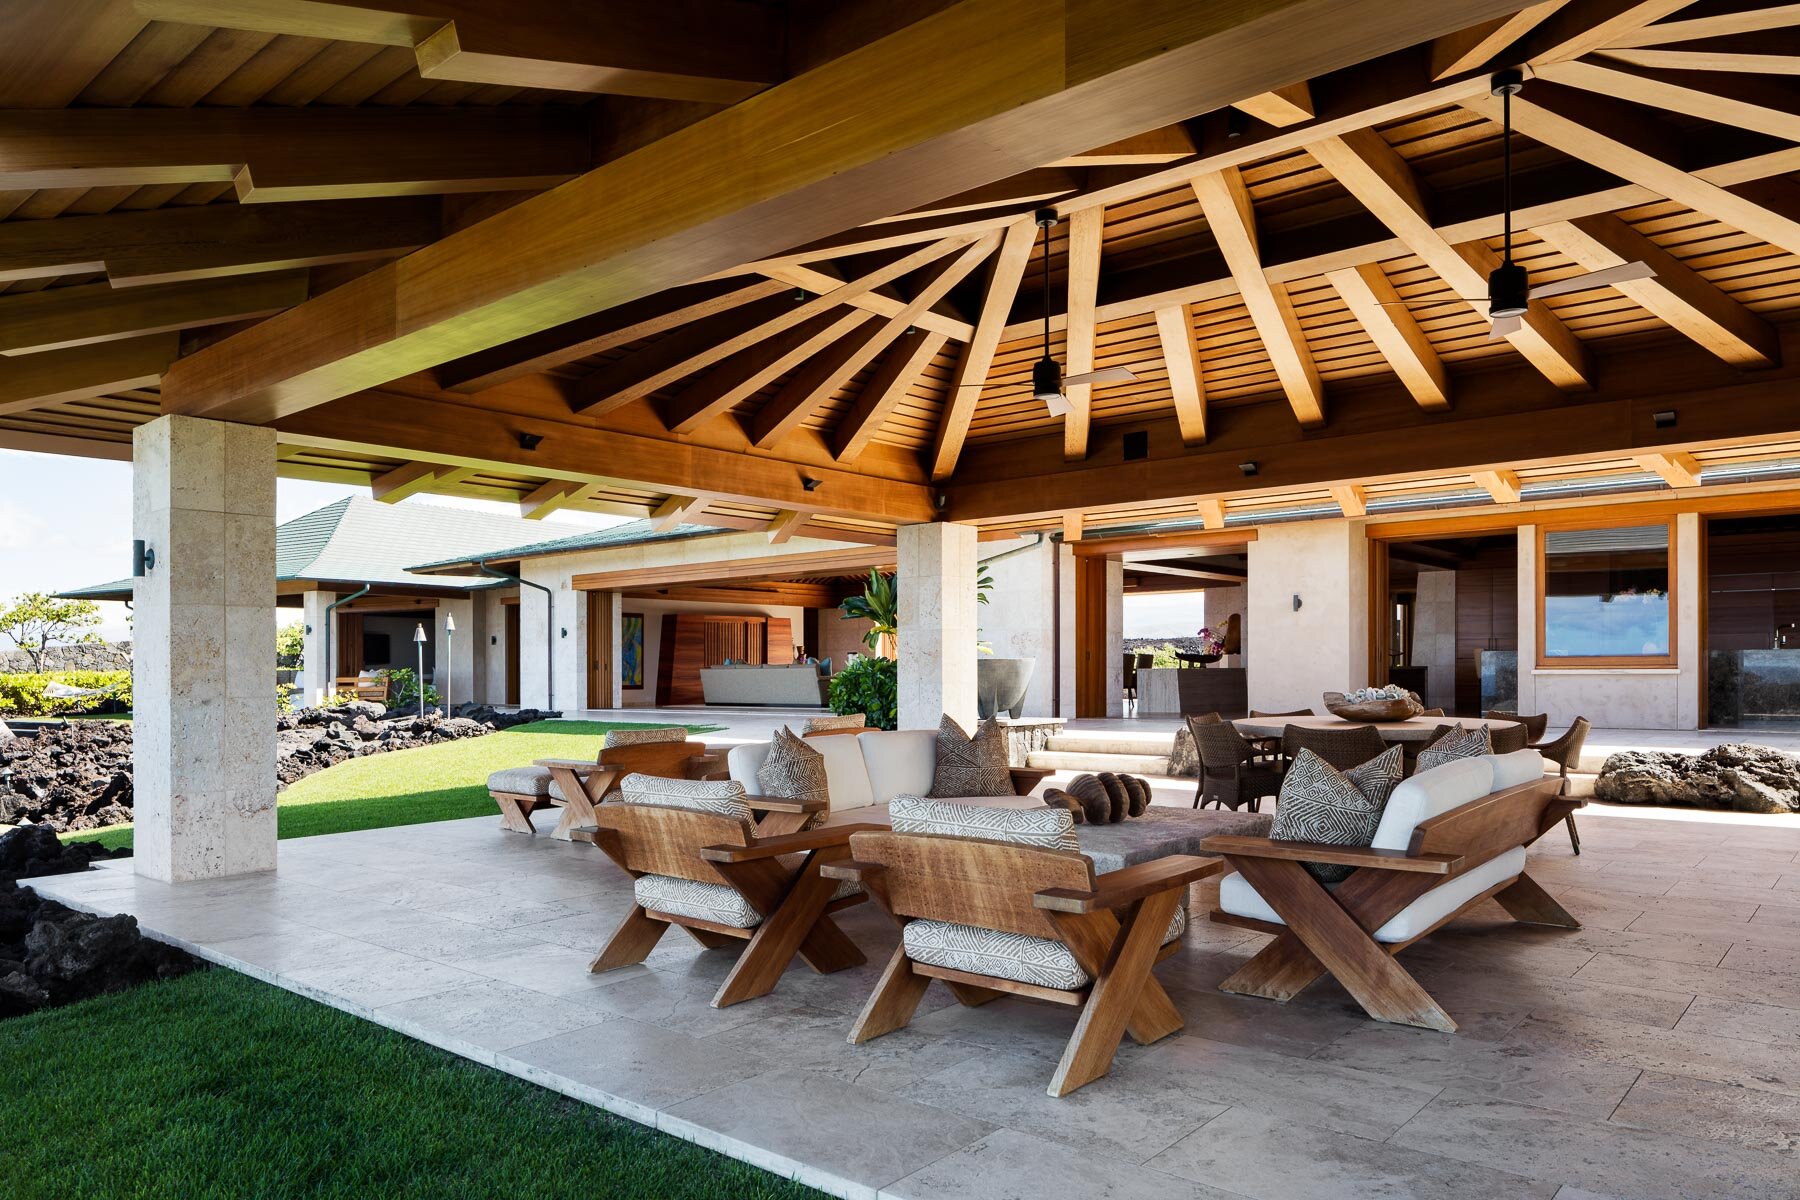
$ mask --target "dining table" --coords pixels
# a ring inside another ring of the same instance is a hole
[[[1257,739],[1280,739],[1285,727],[1291,725],[1309,729],[1339,730],[1361,725],[1371,726],[1387,744],[1419,744],[1429,741],[1442,727],[1456,725],[1471,729],[1477,727],[1502,728],[1520,724],[1511,720],[1484,718],[1422,715],[1399,721],[1357,721],[1330,715],[1253,717],[1237,719],[1231,723],[1246,737]]]

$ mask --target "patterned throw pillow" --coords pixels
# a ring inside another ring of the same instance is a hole
[[[622,803],[689,809],[738,819],[746,823],[753,822],[753,814],[745,799],[745,788],[736,781],[709,781],[676,779],[632,773],[620,781]]]
[[[1415,773],[1420,773],[1459,759],[1478,757],[1493,753],[1492,739],[1488,728],[1484,726],[1468,729],[1458,726],[1418,754]]]
[[[1302,748],[1286,772],[1278,798],[1278,806],[1270,836],[1273,840],[1310,841],[1346,846],[1368,847],[1373,841],[1389,796],[1403,775],[1402,750],[1397,744],[1377,757],[1342,773],[1310,750]],[[1343,880],[1355,869],[1347,866],[1306,862],[1302,864],[1315,878],[1327,883]]]
[[[1058,807],[1014,808],[958,804],[923,797],[904,795],[894,797],[889,806],[890,825],[895,833],[946,835],[1065,850],[1081,850],[1070,811]]]
[[[684,726],[650,727],[628,729],[617,729],[609,731],[604,735],[603,748],[609,748],[630,745],[655,744],[687,741],[688,731]]]
[[[758,790],[764,795],[776,798],[826,802],[828,808],[813,815],[804,828],[811,828],[822,823],[829,814],[829,792],[824,756],[786,728],[777,728],[771,743],[771,751],[757,771]]]
[[[946,714],[942,718],[936,740],[935,770],[930,795],[934,798],[1009,796],[1014,795],[1008,763],[1005,733],[996,719],[990,718],[979,725],[972,740],[954,719]]]
[[[802,726],[801,735],[805,736],[825,732],[833,732],[851,729],[862,729],[866,727],[867,715],[861,712],[845,715],[836,715],[807,718]]]

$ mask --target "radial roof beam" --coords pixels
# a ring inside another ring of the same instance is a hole
[[[1323,140],[1308,147],[1315,159],[1457,294],[1485,317],[1486,276],[1499,261],[1483,243],[1455,247],[1433,226],[1410,168],[1375,129]],[[1590,368],[1580,343],[1561,321],[1541,304],[1533,304],[1508,341],[1554,384],[1565,390],[1582,390],[1590,386]]]
[[[1689,43],[1618,49],[1603,49],[1595,52],[1606,58],[1648,68],[1680,71],[1745,72],[1790,77],[1800,73],[1800,35],[1790,28],[1706,39]]]
[[[1168,373],[1172,397],[1184,446],[1203,444],[1207,436],[1207,416],[1203,367],[1194,335],[1192,309],[1185,305],[1170,305],[1155,310],[1160,346]]]
[[[1275,127],[1286,127],[1314,119],[1316,112],[1308,83],[1303,80],[1234,103],[1232,107]]]
[[[1067,285],[1064,378],[1093,371],[1097,325],[1096,315],[1104,223],[1104,208],[1089,208],[1071,215],[1067,244]],[[1064,419],[1064,456],[1075,462],[1087,456],[1091,414],[1091,384],[1064,385],[1063,391],[1069,410]]]
[[[1323,385],[1285,285],[1269,281],[1262,267],[1251,199],[1238,169],[1232,168],[1195,178],[1191,184],[1296,417],[1303,427],[1319,427],[1325,423]]]
[[[1599,94],[1650,106],[1728,126],[1754,130],[1789,141],[1800,141],[1800,101],[1791,82],[1713,72],[1670,76],[1623,65],[1580,60],[1548,65],[1537,72],[1541,78]]]
[[[1386,0],[1336,0],[1329,22],[1310,21],[1321,0],[1248,0],[1227,6],[1144,0],[1132,21],[1101,0],[982,0],[951,5],[509,208],[311,300],[292,312],[179,360],[164,380],[165,406],[173,413],[243,421],[272,420],[681,283],[701,279],[921,204],[1291,82],[1320,75],[1511,10],[1517,0],[1440,0],[1423,11]],[[1309,20],[1307,37],[1291,36],[1295,20]]]
[[[670,399],[664,406],[664,422],[671,431],[684,436],[725,414],[769,385],[845,339],[874,319],[869,313],[854,308],[820,313],[804,324],[755,344],[735,355]]]
[[[1695,16],[1682,16],[1643,27],[1610,41],[1605,49],[1666,44],[1795,26],[1800,26],[1800,3],[1779,3],[1753,8],[1722,12],[1709,12]]]
[[[1694,0],[1570,0],[1523,39],[1508,58],[1535,65],[1580,57],[1627,36],[1691,4]]]
[[[1198,150],[1192,135],[1184,125],[1174,124],[1139,134],[1060,160],[1054,167],[1158,165],[1176,161],[1195,155]]]
[[[1439,80],[1468,71],[1480,69],[1566,4],[1569,0],[1543,0],[1507,16],[1500,17],[1436,38],[1431,47],[1431,78]]]
[[[964,346],[941,411],[931,462],[932,480],[945,479],[954,471],[1015,299],[1038,234],[1034,222],[1022,219],[1009,226],[993,263],[984,292],[981,311],[972,338]]]
[[[1450,387],[1448,374],[1435,348],[1399,295],[1379,263],[1370,263],[1326,272],[1326,277],[1407,389],[1423,409],[1442,410],[1450,407]]]
[[[841,463],[852,463],[859,457],[948,341],[945,335],[918,330],[904,335],[890,347],[833,432],[832,443],[834,457]]]
[[[509,0],[504,6],[439,0],[133,0],[138,11],[153,19],[331,40],[367,42],[413,49],[419,73],[428,79],[729,104],[755,93],[782,78],[781,10],[745,0],[610,0],[604,6],[566,3],[562,0]]]

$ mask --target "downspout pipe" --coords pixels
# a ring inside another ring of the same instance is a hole
[[[554,617],[554,594],[550,588],[524,579],[518,575],[511,575],[490,566],[485,559],[476,561],[475,565],[480,572],[490,577],[511,582],[520,586],[533,588],[544,593],[546,598],[546,634],[547,708],[555,711],[554,692],[554,660],[556,633]]]
[[[335,629],[335,611],[339,606],[368,594],[372,589],[372,584],[365,584],[361,589],[347,596],[342,596],[327,607],[325,619],[324,666],[327,672],[324,700],[329,701],[335,693],[335,661],[332,655],[333,634]]]

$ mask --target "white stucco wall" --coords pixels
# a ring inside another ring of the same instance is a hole
[[[1348,521],[1315,521],[1262,527],[1248,549],[1247,624],[1257,630],[1258,653],[1246,657],[1250,707],[1274,711],[1311,707],[1322,710],[1323,692],[1355,689],[1367,685],[1368,623],[1368,559],[1366,538],[1360,523]],[[1301,596],[1301,609],[1293,609],[1293,596]]]
[[[1208,587],[1200,594],[1202,607],[1202,620],[1207,627],[1218,629],[1233,613],[1239,616],[1240,653],[1223,657],[1219,665],[1225,667],[1243,667],[1250,654],[1251,631],[1247,613],[1247,595],[1245,586]]]
[[[980,641],[990,646],[993,654],[982,657],[1034,659],[1034,669],[1025,700],[1024,716],[1050,716],[1055,702],[1054,655],[1053,572],[1056,543],[1035,537],[981,544],[977,552],[995,579],[986,605],[976,605]]]

